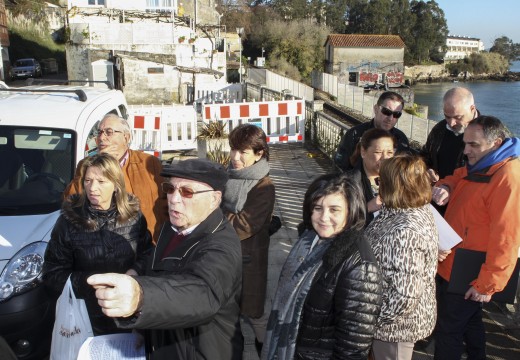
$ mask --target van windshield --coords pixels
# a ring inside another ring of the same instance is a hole
[[[0,174],[0,216],[44,214],[59,210],[61,206],[63,191],[72,178],[74,170],[75,148],[76,141],[74,132],[56,129],[7,126],[0,126],[0,163],[2,167]]]

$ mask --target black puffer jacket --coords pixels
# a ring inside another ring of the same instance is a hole
[[[87,205],[81,208],[74,208],[70,205],[77,199],[77,195],[73,195],[70,201],[64,202],[61,214],[54,227],[46,250],[43,271],[43,279],[46,286],[55,298],[60,295],[67,279],[70,274],[73,288],[77,297],[85,299],[94,333],[96,335],[119,332],[114,321],[103,314],[95,296],[94,289],[85,282],[91,274],[112,272],[123,273],[130,269],[134,269],[140,274],[144,272],[147,251],[152,247],[151,236],[147,228],[146,220],[139,210],[137,216],[122,224],[117,223],[117,212],[115,207],[105,211],[94,209]]]
[[[323,263],[306,298],[297,341],[295,359],[367,359],[372,342],[377,318],[379,314],[382,301],[382,279],[381,274],[369,242],[361,231],[348,230],[335,238],[324,256]]]

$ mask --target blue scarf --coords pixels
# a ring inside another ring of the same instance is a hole
[[[493,165],[511,157],[516,157],[520,155],[520,139],[515,137],[511,138],[506,138],[502,144],[499,148],[487,154],[478,161],[473,165],[467,164],[467,168],[468,174],[473,174],[481,171],[488,168]]]
[[[294,356],[298,331],[300,323],[300,319],[307,294],[318,271],[322,265],[322,258],[332,241],[328,240],[316,245],[310,250],[313,242],[317,234],[312,230],[307,230],[293,247],[282,269],[276,293],[274,298],[265,336],[261,360],[293,360]]]

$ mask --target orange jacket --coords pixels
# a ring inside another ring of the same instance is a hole
[[[478,278],[470,284],[481,294],[491,294],[503,290],[509,279],[516,264],[520,242],[520,160],[509,158],[491,166],[485,175],[491,177],[489,182],[470,181],[463,178],[467,176],[467,167],[457,168],[452,176],[448,176],[437,183],[447,185],[450,189],[450,197],[445,218],[455,231],[462,237],[463,241],[454,248],[451,253],[438,267],[438,274],[449,282],[453,262],[455,249],[462,248],[486,252],[486,262],[482,265]]]
[[[156,243],[161,225],[168,220],[167,209],[167,203],[165,195],[161,193],[160,186],[162,179],[160,175],[162,168],[161,161],[154,156],[138,151],[129,150],[129,158],[122,169],[124,174],[125,180],[126,191],[137,196],[140,202],[141,211],[145,217],[147,222],[147,226],[153,237],[154,243]],[[77,166],[75,175],[72,181],[64,191],[64,197],[73,194],[81,192],[83,187],[80,182],[79,173],[81,162]]]

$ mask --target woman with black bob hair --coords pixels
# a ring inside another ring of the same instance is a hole
[[[229,177],[223,197],[222,208],[240,238],[243,260],[241,314],[246,317],[252,326],[256,336],[255,346],[260,353],[264,337],[267,320],[267,315],[263,317],[267,285],[268,252],[270,239],[269,234],[269,229],[275,201],[275,188],[269,176],[269,152],[266,135],[261,128],[251,124],[242,124],[232,130],[229,136],[230,151],[230,163],[227,170]]]
[[[293,247],[282,269],[268,324],[262,359],[300,359],[367,358],[371,346],[377,318],[380,310],[382,287],[381,275],[369,243],[363,233],[366,208],[360,183],[347,174],[327,174],[319,177],[311,183],[305,195],[303,206],[303,233]]]

